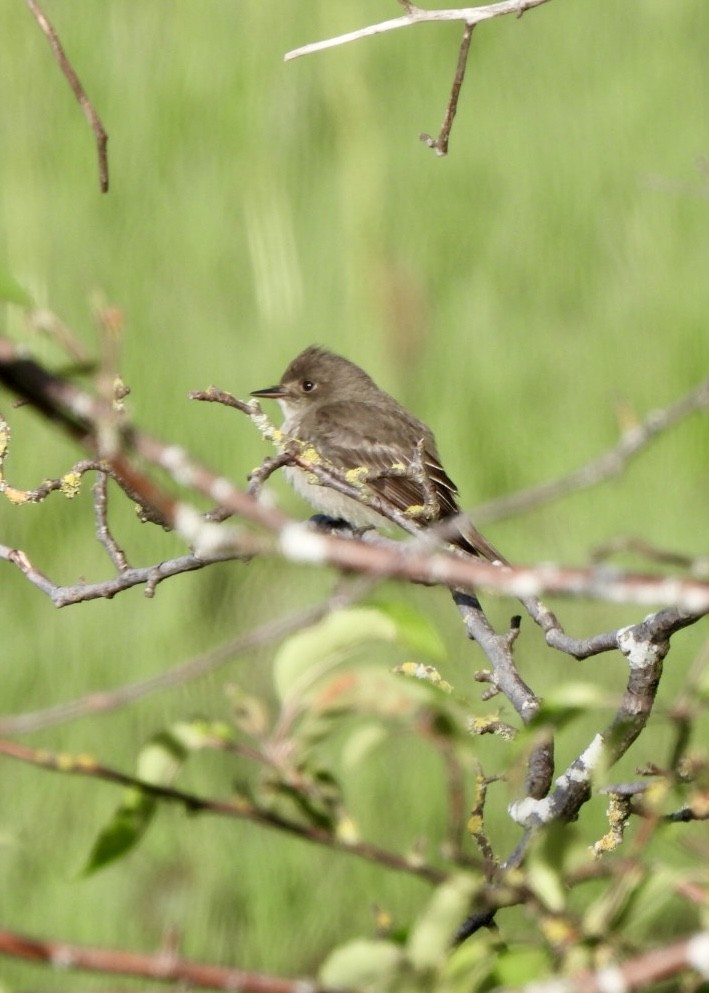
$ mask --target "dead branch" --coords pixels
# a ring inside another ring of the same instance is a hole
[[[288,61],[355,41],[361,39],[427,22],[444,22],[461,21],[473,26],[483,21],[510,14],[519,17],[528,10],[548,2],[550,0],[504,0],[493,4],[455,9],[427,10],[406,2],[406,13],[399,17],[362,28],[322,41],[308,44],[288,52],[284,57],[284,61]]]
[[[40,28],[47,38],[55,58],[85,116],[94,135],[97,149],[100,189],[102,193],[107,193],[109,188],[109,179],[107,149],[108,135],[97,112],[87,95],[77,75],[65,53],[57,32],[36,0],[25,0]]]
[[[582,467],[559,479],[536,485],[478,506],[472,513],[476,521],[486,523],[516,515],[549,503],[563,496],[595,486],[622,473],[633,458],[643,451],[657,436],[670,429],[695,412],[709,411],[709,379],[705,379],[684,396],[668,406],[649,412],[642,421],[625,431],[616,445]]]
[[[435,150],[437,155],[441,157],[447,155],[450,134],[457,109],[459,97],[464,79],[472,36],[475,24],[466,23],[461,43],[453,85],[446,109],[442,126],[438,136],[434,139],[431,135],[424,133],[420,134],[420,139],[429,147]]]

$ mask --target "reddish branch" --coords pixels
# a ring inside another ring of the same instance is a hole
[[[202,988],[244,993],[328,993],[325,989],[314,981],[299,979],[292,979],[186,960],[172,951],[144,954],[118,949],[104,949],[77,945],[55,940],[43,940],[6,930],[0,930],[0,954],[33,962],[42,962],[54,967],[138,977],[155,982],[181,983]]]

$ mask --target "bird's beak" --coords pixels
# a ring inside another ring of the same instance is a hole
[[[278,384],[273,386],[254,391],[252,391],[250,395],[254,397],[261,398],[282,399],[288,394],[282,385]]]

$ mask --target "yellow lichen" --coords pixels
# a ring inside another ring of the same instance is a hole
[[[348,483],[355,486],[361,486],[366,482],[369,471],[366,466],[358,466],[346,471],[345,478]]]
[[[79,492],[81,480],[81,474],[75,471],[70,471],[63,476],[61,480],[61,492],[69,499],[76,497]]]
[[[2,490],[3,494],[9,502],[16,506],[24,504],[29,501],[29,495],[27,491],[19,490],[11,486],[3,485]]]
[[[480,834],[483,829],[483,820],[481,816],[477,814],[473,814],[469,819],[467,823],[467,829],[470,834],[474,836]]]
[[[322,457],[314,447],[309,445],[305,445],[300,453],[300,457],[309,465],[321,465],[323,461]]]

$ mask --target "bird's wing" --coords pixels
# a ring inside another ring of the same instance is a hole
[[[380,409],[375,431],[366,427],[371,421],[371,406],[349,400],[343,403],[333,402],[313,411],[304,418],[300,434],[305,439],[318,438],[317,452],[335,467],[345,471],[363,467],[383,474],[367,482],[373,491],[391,502],[402,513],[425,505],[432,495],[439,508],[432,515],[432,520],[443,520],[460,514],[456,487],[442,466],[432,433],[426,426],[395,407]],[[507,561],[487,539],[466,518],[462,517],[441,532],[444,538],[468,553],[503,563]],[[414,476],[390,476],[385,473],[398,465],[410,466],[420,457],[430,489],[428,493]],[[420,456],[416,447],[422,440],[423,445]]]
[[[458,512],[456,487],[442,467],[431,432],[421,423],[394,409],[380,409],[375,431],[367,428],[371,418],[371,405],[348,400],[342,403],[333,402],[312,412],[301,425],[301,435],[307,439],[318,438],[318,453],[338,469],[347,470],[365,467],[376,475],[368,481],[373,491],[390,501],[397,509],[405,512],[427,504],[427,496],[433,496],[438,506],[432,517],[446,517]],[[387,471],[411,467],[419,456],[430,488],[430,494],[413,475],[387,475]],[[423,443],[420,457],[417,452],[417,444]],[[362,417],[358,416],[360,406]]]

